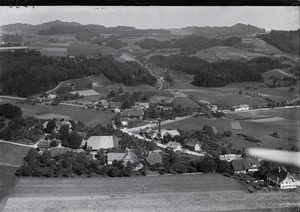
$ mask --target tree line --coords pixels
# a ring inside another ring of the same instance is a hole
[[[215,46],[232,46],[234,47],[242,45],[241,40],[241,38],[237,37],[232,37],[225,39],[221,40],[221,39],[212,38],[212,39],[200,36],[190,36],[180,39],[173,39],[165,41],[161,41],[154,39],[149,39],[149,38],[136,42],[135,44],[140,46],[141,48],[146,49],[152,49],[173,48],[181,48],[182,51],[188,54],[193,54],[200,50],[209,48]]]
[[[257,35],[259,38],[274,46],[283,51],[287,53],[295,55],[299,55],[299,43],[300,29],[293,31],[281,31],[273,30],[268,34],[263,34]]]
[[[117,61],[112,57],[102,57],[100,54],[98,58],[87,58],[83,56],[75,58],[75,60],[64,57],[51,57],[43,56],[38,52],[34,50],[19,50],[12,52],[1,52],[0,56],[1,74],[0,81],[2,84],[2,93],[6,95],[15,95],[25,97],[44,92],[56,86],[62,81],[70,79],[79,78],[87,76],[104,74],[109,79],[114,82],[123,83],[128,86],[131,86],[141,84],[147,84],[154,85],[156,81],[155,77],[151,76],[148,70],[135,62],[130,62],[122,63]]]
[[[183,54],[178,55],[164,56],[159,55],[153,56],[149,58],[149,62],[163,68],[168,68],[179,71],[182,71],[186,73],[195,75],[194,78],[193,84],[200,86],[207,87],[222,87],[229,83],[236,82],[247,82],[251,81],[256,82],[263,82],[263,78],[261,74],[262,73],[268,70],[276,68],[283,68],[288,66],[286,65],[282,65],[279,60],[274,59],[266,57],[262,57],[254,58],[248,61],[232,60],[223,61],[210,63],[202,59],[195,57],[190,57]]]

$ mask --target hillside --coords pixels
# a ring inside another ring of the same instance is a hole
[[[248,24],[248,25],[238,23],[230,27],[225,26],[223,27],[210,27],[208,26],[204,27],[200,27],[194,26],[182,28],[183,29],[187,31],[189,31],[196,35],[200,35],[209,37],[226,36],[233,36],[249,34],[256,33],[264,33],[266,29],[262,29]]]
[[[283,51],[287,53],[295,55],[299,55],[299,41],[300,31],[299,29],[295,31],[277,31],[273,30],[268,34],[266,34],[258,35],[259,38],[274,46]]]

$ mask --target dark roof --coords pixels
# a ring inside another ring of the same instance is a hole
[[[285,170],[280,168],[280,167],[278,168],[274,168],[270,170],[267,174],[267,177],[272,179],[276,181],[277,181],[278,178],[278,183],[280,183],[289,176],[291,175]]]
[[[61,154],[63,154],[67,152],[68,151],[70,150],[68,148],[60,147],[53,147],[55,148],[51,148],[50,151],[51,157],[55,157],[56,155],[60,153]]]
[[[122,116],[129,117],[142,117],[143,115],[143,111],[138,109],[126,109],[122,112]]]
[[[187,141],[186,146],[191,147],[196,147],[194,146],[198,143],[200,146],[200,142],[198,140],[194,139],[186,139],[186,143]]]
[[[147,158],[148,163],[152,166],[153,165],[157,163],[162,163],[162,158],[160,154],[158,153],[153,152],[149,153],[149,154]]]
[[[232,162],[231,163],[234,170],[235,171],[243,171],[254,168],[258,168],[260,165],[258,161],[258,160],[251,158],[249,159],[242,159],[232,160]]]

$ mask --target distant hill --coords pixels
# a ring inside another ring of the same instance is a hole
[[[264,33],[266,29],[262,29],[251,25],[247,25],[238,23],[230,27],[225,26],[223,27],[210,27],[208,26],[204,27],[200,27],[194,26],[182,28],[184,30],[189,31],[196,35],[207,36],[207,37],[224,36],[234,36],[246,34],[259,33]]]
[[[0,29],[4,31],[18,31],[32,33],[36,33],[40,31],[40,30],[44,30],[48,29],[52,27],[71,27],[80,26],[80,24],[75,22],[64,22],[57,20],[55,21],[48,22],[41,24],[37,25],[23,24],[19,23],[6,25],[0,26]]]

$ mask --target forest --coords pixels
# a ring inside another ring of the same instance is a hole
[[[127,86],[131,86],[141,84],[147,84],[154,85],[156,81],[155,77],[151,76],[148,70],[142,67],[138,64],[134,62],[130,62],[122,63],[117,61],[112,57],[105,57],[100,55],[96,58],[88,58],[81,56],[74,59],[70,59],[65,57],[51,57],[43,56],[38,52],[34,50],[19,50],[12,52],[1,52],[0,57],[1,75],[0,80],[2,87],[2,94],[7,95],[14,95],[23,97],[27,97],[33,95],[44,92],[57,86],[60,82],[65,80],[103,74],[109,79],[114,82],[123,83]]]
[[[293,31],[281,31],[273,30],[268,34],[264,34],[258,35],[259,38],[276,47],[284,52],[295,55],[299,55],[299,43],[300,29]]]
[[[165,56],[158,55],[152,56],[149,60],[149,62],[163,68],[167,68],[178,71],[182,71],[186,73],[195,75],[194,78],[193,84],[200,86],[207,87],[222,87],[229,83],[236,82],[247,82],[251,81],[256,82],[263,82],[263,78],[261,74],[268,70],[276,68],[283,68],[287,65],[282,65],[279,60],[272,59],[267,57],[260,57],[254,58],[248,61],[240,61],[232,60],[209,63],[202,59],[195,57],[190,57],[186,55],[182,54],[177,55]]]
[[[231,37],[223,40],[219,39],[214,39],[216,38],[211,39],[199,36],[191,36],[181,39],[173,39],[166,41],[161,41],[153,39],[146,39],[136,42],[135,44],[140,46],[141,48],[146,49],[152,49],[173,48],[181,48],[182,51],[190,55],[195,53],[200,50],[209,48],[215,46],[238,46],[242,45],[241,40],[241,38],[237,37]]]

